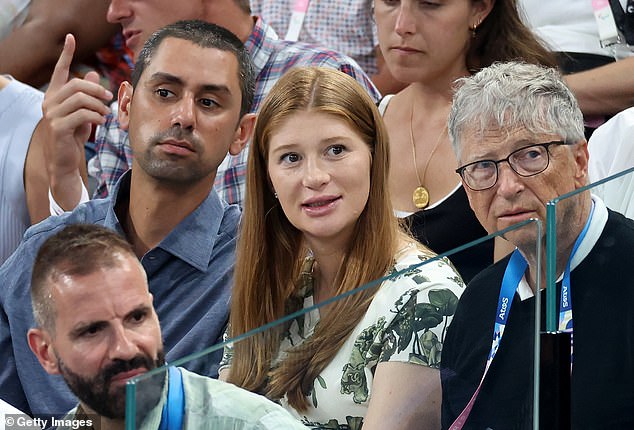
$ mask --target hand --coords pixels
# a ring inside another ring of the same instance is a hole
[[[68,33],[61,54],[54,69],[42,106],[44,125],[48,133],[43,146],[51,191],[56,201],[65,209],[72,209],[79,201],[81,193],[81,185],[78,181],[80,169],[85,162],[84,146],[90,135],[93,124],[103,124],[110,110],[105,104],[113,98],[113,94],[99,84],[99,75],[95,72],[89,72],[83,79],[74,78],[69,81],[70,68],[75,50],[75,38]]]

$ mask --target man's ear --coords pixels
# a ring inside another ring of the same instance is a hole
[[[123,130],[128,130],[129,125],[130,111],[130,106],[132,99],[134,89],[130,83],[125,81],[120,84],[118,95],[118,112],[119,128]]]
[[[587,141],[583,140],[573,147],[573,153],[576,165],[575,184],[577,189],[589,184],[588,174],[589,154]]]
[[[256,115],[252,113],[248,113],[243,116],[240,120],[234,136],[234,140],[229,148],[229,153],[232,155],[237,155],[244,149],[247,144],[251,139],[254,129]]]
[[[47,373],[52,374],[59,374],[60,372],[57,359],[50,335],[47,331],[40,328],[33,328],[28,331],[27,336],[28,343],[30,348],[37,358],[40,363]]]

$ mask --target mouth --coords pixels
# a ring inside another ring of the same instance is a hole
[[[125,40],[126,46],[130,49],[134,49],[134,48],[138,43],[138,39],[139,39],[142,32],[139,30],[124,30],[122,33]]]
[[[335,209],[339,202],[343,198],[340,196],[320,196],[322,197],[308,199],[301,204],[301,207],[304,212],[305,213],[310,216],[324,216],[329,214]]]
[[[405,46],[395,46],[391,47],[391,51],[392,50],[403,55],[405,55],[421,53],[422,51],[411,47]]]
[[[111,378],[111,384],[124,384],[130,379],[136,376],[146,373],[148,371],[144,366],[139,368],[133,369],[128,371],[122,372],[115,375]]]
[[[531,210],[523,209],[515,209],[513,210],[505,211],[498,216],[499,219],[502,220],[515,223],[531,218],[531,217],[535,212]]]
[[[340,199],[341,199],[341,196],[326,196],[322,197],[309,199],[302,203],[302,207],[309,208],[318,208],[330,205]]]
[[[164,151],[171,154],[180,155],[185,155],[190,154],[195,152],[194,148],[192,144],[184,140],[170,140],[172,139],[159,142],[157,146],[158,146]]]

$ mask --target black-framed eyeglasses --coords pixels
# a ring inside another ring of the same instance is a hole
[[[475,191],[480,191],[488,189],[494,186],[498,180],[498,165],[503,162],[507,162],[513,171],[520,176],[524,177],[528,177],[536,175],[546,170],[549,164],[549,153],[548,148],[552,145],[565,145],[566,141],[552,141],[544,143],[534,144],[516,150],[510,153],[508,157],[498,160],[481,160],[470,163],[460,167],[456,171],[461,177],[466,185],[471,189]]]

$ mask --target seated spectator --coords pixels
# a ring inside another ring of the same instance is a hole
[[[48,83],[59,54],[63,47],[66,34],[73,32],[78,42],[77,50],[72,69],[75,76],[83,76],[90,70],[98,71],[104,78],[103,84],[115,93],[122,80],[129,80],[131,62],[125,59],[130,56],[122,43],[121,35],[116,26],[108,23],[105,18],[109,0],[65,0],[62,4],[48,0],[28,0],[20,3],[15,0],[0,0],[0,9],[12,9],[11,5],[21,3],[23,18],[12,24],[4,36],[0,36],[0,73],[7,73],[21,81],[35,87],[41,87]]]
[[[0,397],[28,413],[49,415],[70,409],[77,402],[62,382],[47,375],[34,358],[24,340],[27,331],[33,324],[29,294],[31,267],[37,250],[48,237],[70,224],[91,223],[111,228],[126,238],[145,269],[157,312],[162,322],[167,357],[177,358],[199,351],[221,340],[227,320],[239,208],[224,204],[212,187],[217,167],[228,152],[237,153],[250,138],[255,116],[248,113],[253,96],[253,68],[243,45],[232,33],[215,25],[195,21],[177,23],[159,30],[148,42],[141,54],[131,83],[123,83],[119,93],[119,121],[130,132],[135,168],[121,179],[110,198],[91,201],[60,217],[51,217],[29,230],[20,246],[0,269],[3,286],[0,291]],[[53,139],[62,146],[72,148],[84,122],[71,118],[51,124]],[[190,370],[210,375],[216,374],[218,356],[191,363]],[[67,43],[52,79],[52,85],[65,78],[71,54]]]
[[[254,15],[260,16],[274,28],[277,33],[283,36],[285,40],[299,41],[328,47],[352,57],[370,77],[382,94],[396,93],[405,85],[397,81],[391,75],[383,60],[376,35],[376,27],[372,14],[374,2],[370,0],[354,0],[350,1],[326,0],[299,2],[295,0],[251,0],[250,5]],[[305,4],[305,9],[296,7]]]
[[[43,219],[49,211],[46,193],[48,182],[42,149],[38,144],[38,137],[44,133],[40,120],[42,116],[41,108],[42,94],[33,88],[7,76],[0,75],[0,130],[4,130],[0,136],[0,266],[18,246],[25,231],[30,225]]]
[[[304,309],[431,258],[435,255],[401,230],[391,209],[389,192],[386,187],[389,164],[387,136],[375,103],[353,79],[339,72],[323,68],[294,68],[280,79],[263,104],[257,122],[247,172],[247,191],[237,255],[237,267],[231,307],[229,336],[233,338],[300,309]],[[323,428],[406,429],[437,428],[439,424],[439,363],[445,328],[464,285],[447,259],[440,259],[324,306],[272,332],[260,333],[235,343],[225,351],[223,376],[232,383],[280,401],[307,426]]]
[[[184,0],[177,2],[170,0],[153,1],[145,0],[112,0],[106,19],[113,23],[121,23],[128,47],[136,54],[145,39],[156,29],[177,19],[199,19],[217,24],[230,30],[242,40],[255,65],[256,79],[255,99],[252,108],[253,113],[257,110],[263,98],[281,75],[291,68],[297,66],[324,66],[340,70],[352,76],[378,101],[379,95],[369,79],[353,60],[334,51],[310,45],[279,40],[277,34],[261,19],[250,16],[249,0],[231,0],[223,2],[201,2],[197,0]],[[132,158],[127,133],[121,130],[115,115],[109,115],[104,125],[98,128],[96,137],[97,155],[93,160],[90,170],[97,179],[96,197],[103,197],[109,194],[119,177],[132,166]],[[229,155],[217,170],[216,189],[227,202],[240,204],[244,196],[244,189],[247,150],[242,153]],[[80,200],[79,186],[69,193],[68,187],[53,187],[52,194],[63,209],[71,210]],[[101,103],[104,98],[94,96],[99,90],[91,86],[87,88],[74,87],[70,92],[83,94],[83,103],[75,109],[84,108],[102,114],[100,108],[95,109],[95,98]],[[47,92],[46,98],[54,105],[62,96],[56,92]],[[70,180],[78,181],[78,176],[76,171],[64,173],[71,179],[61,181],[66,183]],[[59,91],[70,91],[66,88]]]
[[[447,116],[450,108],[453,82],[495,62],[521,58],[528,62],[555,65],[554,58],[535,38],[519,19],[515,0],[498,1],[484,0],[459,0],[440,7],[433,3],[407,1],[391,2],[382,0],[375,3],[375,13],[380,45],[387,65],[395,78],[409,85],[395,96],[385,96],[380,105],[390,138],[391,164],[389,183],[394,210],[407,224],[416,238],[437,253],[447,252],[487,234],[469,207],[465,191],[453,171],[457,164],[446,131]],[[495,244],[490,240],[451,256],[452,261],[465,281],[469,281],[480,271],[512,250],[504,240],[498,239]]]
[[[538,219],[546,226],[546,202],[588,184],[588,152],[583,130],[583,116],[573,95],[556,70],[520,63],[499,63],[459,82],[449,119],[449,134],[460,165],[458,169],[474,212],[487,231],[494,232],[532,218]],[[634,307],[614,305],[634,303],[634,276],[629,269],[634,248],[634,221],[608,209],[600,199],[585,191],[558,202],[556,224],[556,266],[559,321],[558,330],[574,332],[574,361],[571,355],[571,420],[573,429],[634,428],[634,341]],[[545,227],[540,238],[534,225],[506,233],[506,238],[518,248],[511,255],[482,272],[470,282],[459,303],[443,349],[441,368],[443,387],[443,428],[529,428],[533,426],[535,310],[535,294],[541,294],[541,305],[545,304],[545,290],[537,290],[537,279],[545,287],[545,263],[539,268],[536,241],[545,241]],[[601,352],[597,360],[597,341]]]
[[[588,150],[590,155],[588,171],[590,182],[595,182],[621,172],[634,166],[634,108],[629,108],[616,115],[595,130],[588,142]],[[630,218],[634,218],[634,173],[630,173],[593,188],[592,192],[600,196],[609,208],[621,213]]]
[[[620,43],[603,46],[606,40],[602,42],[592,2],[588,1],[551,0],[546,8],[541,0],[519,0],[520,4],[525,12],[526,23],[546,44],[558,57],[561,70],[566,74],[565,78],[567,85],[571,88],[577,99],[586,119],[586,137],[589,138],[595,128],[611,116],[626,108],[634,106],[634,75],[631,71],[634,67],[634,51],[624,43]],[[628,0],[618,0],[620,7],[625,8]],[[604,25],[609,22],[608,17],[603,19]],[[604,5],[609,7],[607,0]]]
[[[45,370],[51,374],[59,374],[78,398],[80,404],[65,416],[63,420],[91,420],[93,428],[123,428],[126,411],[126,381],[165,364],[158,317],[153,306],[153,296],[149,291],[145,272],[130,244],[112,230],[94,225],[75,224],[67,227],[47,239],[38,252],[32,273],[31,293],[36,326],[28,331],[29,346]],[[167,423],[180,422],[182,428],[253,429],[300,429],[304,427],[279,406],[263,397],[220,381],[197,375],[182,368],[169,368],[169,376],[162,372],[138,384],[137,399],[147,400],[149,413],[135,418],[145,419],[138,428],[149,429],[167,428]],[[169,402],[175,403],[181,392],[181,408],[170,408],[181,415],[171,416],[162,409]]]

